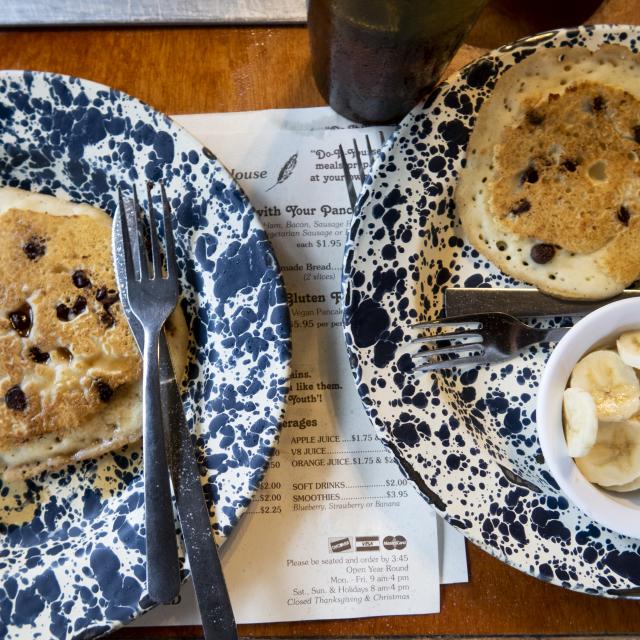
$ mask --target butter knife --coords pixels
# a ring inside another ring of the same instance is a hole
[[[640,296],[640,290],[633,289],[625,290],[618,296],[604,300],[594,301],[566,300],[558,299],[542,293],[534,288],[447,288],[444,292],[444,311],[447,318],[471,313],[502,312],[521,318],[534,317],[583,316],[598,308],[617,300]]]
[[[162,411],[164,419],[165,439],[169,446],[167,453],[176,503],[196,597],[200,613],[205,640],[237,640],[238,636],[235,620],[219,557],[212,532],[209,514],[200,481],[200,473],[190,431],[187,425],[179,389],[175,377],[165,333],[161,332],[159,345],[160,380]],[[131,330],[140,349],[144,345],[144,330],[132,313],[127,313]],[[116,278],[120,292],[127,290],[120,285],[126,278],[123,261],[114,260]],[[115,245],[121,244],[121,234],[120,217],[116,216],[113,241]],[[128,310],[128,299],[121,293],[121,303],[124,310]],[[128,217],[135,215],[130,202],[126,203]]]

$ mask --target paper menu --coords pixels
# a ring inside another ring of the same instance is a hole
[[[251,200],[272,243],[282,269],[289,298],[293,329],[293,354],[291,387],[278,450],[249,510],[223,549],[223,564],[237,620],[243,623],[438,612],[439,608],[439,583],[467,580],[463,538],[441,521],[401,474],[391,455],[378,441],[357,395],[344,347],[340,293],[343,244],[352,217],[338,154],[339,143],[352,150],[353,136],[363,150],[366,133],[375,147],[388,128],[344,130],[352,124],[327,109],[292,110],[176,117],[196,137],[210,147],[235,176]],[[159,609],[144,617],[139,624],[197,624],[198,616],[191,592],[185,592],[181,606]]]

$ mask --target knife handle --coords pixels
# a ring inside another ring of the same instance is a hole
[[[538,317],[583,316],[605,305],[615,301],[640,296],[640,290],[632,289],[626,290],[616,297],[597,301],[563,300],[546,295],[533,288],[449,288],[444,290],[444,316],[451,317],[476,313],[503,312],[519,318]]]
[[[202,623],[205,640],[237,640],[238,635],[234,616],[213,534],[208,510],[200,481],[200,473],[190,431],[186,422],[182,401],[175,377],[165,336],[162,332],[160,341],[161,393],[167,438],[171,455],[170,466],[175,497],[185,546]]]

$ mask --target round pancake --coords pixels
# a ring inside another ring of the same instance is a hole
[[[498,81],[490,98],[481,108],[470,140],[465,167],[461,173],[454,196],[466,239],[505,272],[557,297],[595,299],[612,297],[640,276],[640,107],[640,86],[637,82],[640,58],[626,49],[607,45],[593,52],[580,48],[563,50],[553,49],[538,51],[507,71]]]

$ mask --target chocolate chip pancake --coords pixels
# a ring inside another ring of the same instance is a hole
[[[568,298],[600,299],[615,295],[640,276],[640,86],[637,82],[640,58],[622,47],[604,46],[594,52],[582,48],[538,51],[500,77],[491,98],[482,106],[468,147],[467,164],[461,173],[454,198],[466,238],[504,271],[553,295]]]
[[[119,303],[111,257],[111,219],[103,212],[88,205],[77,205],[52,197],[7,188],[0,190],[0,365],[0,467],[6,466],[5,479],[62,466],[70,461],[92,457],[140,438],[140,356]],[[180,342],[187,343],[184,319],[179,314],[175,331]]]

